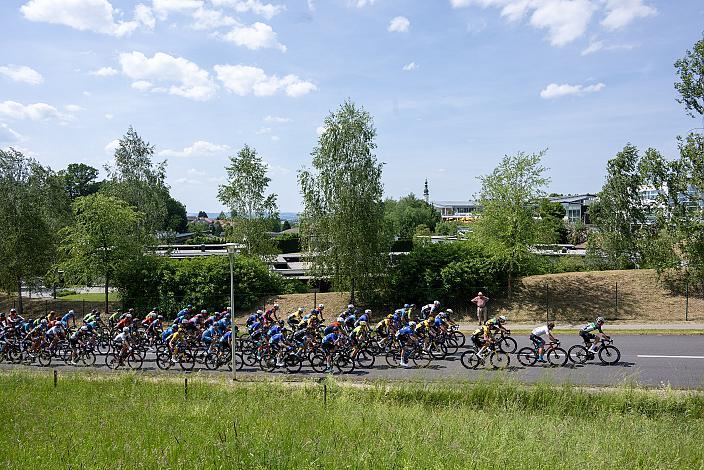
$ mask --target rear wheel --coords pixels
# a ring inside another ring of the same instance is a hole
[[[156,363],[158,368],[163,370],[167,370],[171,368],[173,364],[171,360],[171,354],[167,351],[162,351],[157,354]]]
[[[96,360],[96,356],[94,352],[90,351],[84,351],[81,355],[81,361],[84,366],[92,366],[95,364]]]
[[[537,352],[533,348],[529,347],[524,347],[519,350],[517,354],[518,361],[525,366],[533,366],[536,362],[538,358]]]
[[[190,371],[194,369],[195,363],[195,358],[192,352],[188,350],[184,350],[180,355],[179,360],[179,364],[182,370],[186,371]]]
[[[449,352],[448,348],[445,344],[433,342],[429,348],[429,352],[433,359],[442,360],[447,356]]]
[[[358,364],[360,368],[368,369],[373,367],[375,362],[375,357],[368,349],[364,348],[364,349],[359,350],[355,358],[356,363]]]
[[[297,373],[301,371],[302,365],[302,361],[300,357],[295,354],[290,354],[285,357],[284,361],[286,369],[288,373]]]
[[[466,339],[465,335],[461,332],[457,330],[454,330],[451,335],[453,339],[457,344],[459,348],[463,347],[465,345]]]
[[[345,374],[351,373],[354,369],[354,361],[346,354],[339,354],[335,360],[335,365],[340,372],[340,373]]]
[[[415,366],[422,368],[427,368],[431,363],[433,359],[429,352],[424,349],[420,349],[415,352],[412,356],[412,360]]]
[[[615,346],[609,345],[604,345],[599,352],[599,357],[602,362],[609,365],[613,365],[619,362],[621,354],[619,350]]]
[[[52,359],[52,353],[48,350],[43,350],[39,353],[38,358],[39,364],[44,367],[47,367],[51,365]]]
[[[568,355],[566,351],[562,348],[556,347],[547,352],[547,360],[550,365],[562,367],[567,363],[568,359]]]
[[[137,351],[133,350],[128,354],[127,361],[128,366],[132,369],[141,369],[143,364],[143,356]]]
[[[220,359],[217,353],[216,353],[210,352],[212,353],[208,353],[205,359],[205,365],[208,370],[217,370],[220,366]]]
[[[118,359],[116,353],[112,352],[114,353],[108,353],[105,357],[105,363],[108,368],[112,370],[114,370],[118,368]]]
[[[316,372],[321,373],[325,372],[327,368],[326,359],[326,355],[322,352],[318,351],[310,357],[310,361],[312,369]]]
[[[398,351],[388,351],[385,358],[387,363],[390,367],[394,367],[394,368],[399,366],[400,358],[400,352]]]
[[[584,346],[580,345],[574,345],[569,349],[568,354],[569,359],[575,364],[583,364],[587,361],[588,357],[588,351]]]
[[[482,361],[477,355],[476,351],[472,349],[466,351],[462,354],[460,359],[463,366],[468,369],[476,369],[480,365]]]

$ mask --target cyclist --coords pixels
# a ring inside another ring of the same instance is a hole
[[[84,341],[89,335],[89,329],[87,326],[83,325],[69,337],[69,342],[71,349],[71,361],[73,365],[76,365],[78,361],[78,347],[84,345]]]
[[[61,340],[65,339],[66,330],[62,322],[55,322],[57,323],[46,331],[46,337],[50,344],[50,347],[54,347]]]
[[[401,346],[401,359],[400,363],[402,367],[409,367],[407,361],[407,357],[409,353],[406,350],[406,345],[414,346],[418,342],[415,332],[416,323],[412,321],[402,328],[396,333],[396,337],[399,342]]]
[[[537,358],[541,362],[545,362],[544,355],[544,349],[545,341],[542,337],[547,334],[551,342],[555,342],[558,340],[553,336],[552,331],[555,325],[554,322],[548,322],[547,324],[534,328],[531,333],[530,338],[536,348],[537,348],[539,357]]]
[[[371,318],[372,310],[368,309],[366,309],[362,315],[357,319],[354,325],[355,327],[359,326],[360,323],[363,322],[369,323]]]
[[[394,316],[393,314],[389,314],[386,318],[377,323],[375,330],[377,335],[380,339],[378,343],[380,347],[384,348],[389,339],[395,333]]]
[[[360,321],[358,326],[350,332],[350,337],[353,347],[351,356],[354,358],[358,352],[362,343],[367,339],[369,331],[368,325],[366,321]]]
[[[278,318],[277,313],[279,309],[279,304],[275,303],[271,309],[267,309],[264,313],[263,318],[265,325],[270,325],[276,322],[278,322]]]
[[[189,304],[183,309],[178,312],[176,316],[178,318],[186,318],[190,315],[193,308],[193,306]]]
[[[300,324],[302,316],[304,312],[304,308],[303,307],[299,307],[296,311],[288,316],[287,319],[288,324],[293,328]]]
[[[354,304],[348,304],[347,309],[340,313],[338,317],[338,321],[342,323],[344,323],[345,319],[351,315],[353,315],[355,311],[355,308]]]
[[[201,339],[202,343],[205,345],[206,349],[210,349],[210,347],[214,340],[216,340],[219,335],[218,332],[218,328],[214,323],[202,332]]]
[[[435,314],[440,311],[440,302],[436,299],[432,304],[428,304],[422,307],[420,312],[421,314],[421,318],[424,319],[428,318],[431,314]]]
[[[68,322],[73,319],[73,323],[75,327],[75,312],[72,308],[64,315],[62,317],[60,321],[64,324],[65,327],[68,327]]]
[[[282,332],[278,332],[269,337],[269,346],[271,350],[276,352],[276,366],[279,367],[284,366],[283,355],[288,344]]]
[[[132,313],[128,313],[123,316],[124,317],[120,319],[116,325],[115,329],[119,331],[123,330],[126,327],[130,327],[132,323]]]
[[[171,362],[174,363],[178,362],[178,356],[181,349],[181,345],[185,342],[186,338],[186,334],[185,329],[180,327],[174,331],[169,340],[169,347],[171,351]]]
[[[322,340],[321,344],[324,351],[326,355],[326,368],[325,372],[329,372],[332,371],[332,358],[337,345],[338,345],[342,338],[342,337],[339,333],[339,329],[325,336]]]
[[[509,333],[511,332],[507,329],[506,329],[504,325],[508,320],[506,316],[502,315],[489,319],[485,324],[485,326],[488,326],[491,332],[498,331]]]
[[[96,323],[99,319],[99,314],[97,309],[92,309],[92,310],[89,314],[84,317],[84,323],[91,323],[95,321]]]
[[[261,323],[262,316],[264,312],[261,310],[257,310],[256,313],[252,314],[247,318],[246,322],[246,326],[249,327],[254,324],[257,323]]]
[[[129,327],[124,327],[121,333],[116,336],[113,340],[116,344],[121,346],[118,360],[118,364],[122,365],[124,358],[126,358],[128,353],[131,348],[131,342],[130,331]]]
[[[581,328],[579,334],[586,346],[589,346],[588,352],[593,354],[596,353],[598,347],[602,340],[607,339],[605,340],[611,339],[602,330],[605,320],[602,316],[598,316],[595,321],[588,324]]]

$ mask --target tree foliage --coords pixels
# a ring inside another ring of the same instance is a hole
[[[167,213],[165,225],[165,230],[178,233],[182,233],[186,231],[188,222],[186,210],[185,206],[180,202],[170,196],[166,199],[166,207]]]
[[[98,279],[103,279],[105,286],[105,307],[107,312],[108,300],[108,291],[111,281],[129,259],[143,256],[144,240],[141,234],[141,222],[142,214],[136,212],[125,201],[101,194],[95,194],[90,196],[80,197],[73,203],[74,223],[62,230],[63,239],[61,244],[62,258],[61,266],[65,272],[65,277],[74,282],[87,285]]]
[[[684,106],[688,114],[693,117],[700,117],[704,116],[704,38],[694,44],[693,50],[687,50],[684,57],[675,62],[675,66],[679,80],[675,84],[675,88],[681,96],[676,100]]]
[[[433,206],[422,199],[417,198],[413,193],[403,197],[397,201],[389,198],[384,201],[385,218],[388,228],[393,235],[400,238],[409,239],[413,237],[416,227],[422,224],[434,231],[437,224],[442,220],[440,215]]]
[[[154,146],[143,140],[131,126],[126,133],[120,140],[114,155],[114,165],[105,165],[108,177],[101,191],[107,195],[118,198],[126,202],[142,215],[142,223],[149,234],[165,229],[167,221],[168,211],[169,189],[165,182],[166,170],[166,160],[158,163],[153,163]]]
[[[568,231],[564,221],[566,213],[565,209],[559,202],[552,202],[546,198],[541,198],[537,210],[537,214],[539,219],[536,223],[536,243],[549,244],[566,243],[567,239]]]
[[[58,176],[63,179],[63,185],[67,195],[72,201],[79,197],[86,196],[96,193],[101,188],[101,183],[97,179],[99,174],[98,169],[82,163],[70,163],[66,169],[58,172]]]
[[[227,227],[225,232],[228,239],[244,245],[244,253],[266,256],[272,256],[276,251],[275,246],[267,232],[279,224],[278,210],[276,200],[276,194],[266,194],[270,179],[267,175],[267,165],[257,153],[255,149],[246,145],[235,155],[230,157],[230,164],[226,168],[229,182],[219,187],[218,199],[231,210],[232,223]]]
[[[356,288],[368,294],[378,287],[384,271],[389,243],[384,228],[383,188],[381,183],[382,167],[374,155],[376,131],[370,114],[350,101],[346,101],[337,111],[329,114],[324,121],[325,129],[312,153],[313,170],[303,170],[298,173],[304,202],[304,212],[301,219],[301,240],[311,257],[312,271],[316,277],[329,276],[336,288]]]
[[[478,177],[483,185],[478,197],[482,208],[481,217],[476,224],[476,234],[490,251],[494,259],[505,267],[508,277],[510,291],[513,276],[521,271],[522,267],[530,258],[529,246],[536,241],[536,224],[534,218],[534,207],[544,195],[544,188],[550,180],[543,176],[545,169],[540,163],[545,151],[535,154],[520,153],[505,156],[491,174]]]

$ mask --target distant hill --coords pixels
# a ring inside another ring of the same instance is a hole
[[[299,219],[299,214],[292,212],[280,212],[280,220],[287,220],[290,222],[297,222]],[[206,212],[209,218],[217,218],[220,212]],[[188,213],[187,215],[193,217],[197,216],[199,214],[196,212],[192,213]]]

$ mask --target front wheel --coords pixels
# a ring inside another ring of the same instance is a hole
[[[50,366],[52,361],[52,355],[51,351],[47,350],[42,350],[39,355],[38,357],[38,361],[41,366],[46,367]]]
[[[517,348],[517,343],[515,339],[509,336],[504,336],[499,340],[498,345],[499,350],[505,353],[511,354],[515,352]]]
[[[550,365],[560,367],[564,366],[568,360],[568,355],[566,351],[562,348],[556,347],[547,352],[547,360]]]
[[[83,365],[88,367],[94,365],[96,361],[96,356],[94,352],[90,351],[84,351],[81,355],[81,361]]]
[[[179,364],[182,370],[186,371],[190,371],[194,369],[195,363],[195,358],[192,352],[188,350],[184,350],[180,355],[179,360]]]
[[[134,350],[128,354],[127,358],[127,362],[128,366],[132,369],[141,369],[143,364],[144,358],[138,351]]]
[[[335,361],[335,365],[341,374],[346,374],[351,373],[354,369],[354,361],[346,354],[339,354]]]
[[[599,358],[604,364],[613,365],[619,362],[621,354],[617,347],[610,345],[604,345],[599,352]]]
[[[430,353],[426,349],[416,350],[416,353],[412,355],[412,360],[415,366],[421,368],[425,368],[429,367],[433,359]]]
[[[375,357],[369,350],[365,348],[366,349],[360,349],[357,354],[355,359],[360,368],[368,369],[373,367],[375,362]]]
[[[286,356],[284,360],[285,366],[288,373],[297,373],[301,371],[302,365],[302,360],[298,355],[294,354],[289,354],[291,355]]]

